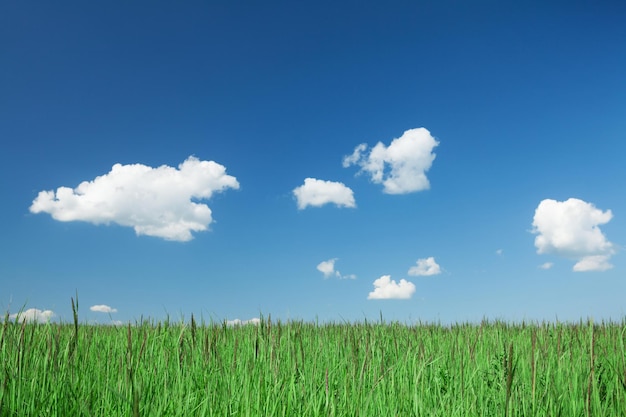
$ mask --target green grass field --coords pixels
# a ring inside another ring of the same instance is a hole
[[[498,321],[447,326],[429,324],[369,323],[318,324],[294,321],[283,323],[264,318],[260,324],[230,327],[222,323],[144,322],[120,327],[80,324],[75,310],[74,324],[34,324],[5,319],[0,338],[0,416],[424,416],[626,416],[626,373],[625,340],[626,322],[561,324],[557,323],[513,324]]]

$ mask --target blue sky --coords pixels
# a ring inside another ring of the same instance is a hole
[[[626,8],[619,2],[373,2],[104,2],[4,2],[0,7],[0,174],[1,178],[0,307],[14,314],[21,309],[55,320],[71,320],[70,298],[78,292],[80,319],[91,322],[198,317],[216,320],[249,320],[262,314],[273,318],[333,321],[387,318],[401,321],[558,320],[586,318],[621,320],[624,315],[626,215]]]

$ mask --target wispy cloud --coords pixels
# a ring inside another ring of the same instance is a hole
[[[28,322],[33,322],[44,323],[49,322],[51,318],[55,316],[54,312],[50,310],[40,310],[35,308],[31,308],[24,311],[10,315],[9,318],[14,320],[15,319],[20,322],[24,320]]]
[[[410,299],[416,289],[414,284],[402,278],[399,282],[392,280],[390,275],[384,275],[373,282],[374,290],[368,294],[368,299]]]
[[[356,147],[351,155],[343,157],[343,167],[354,165],[360,166],[360,171],[369,174],[372,182],[383,185],[383,192],[390,194],[402,194],[429,189],[430,184],[426,174],[435,158],[433,150],[439,143],[433,138],[428,130],[424,128],[406,130],[400,138],[393,139],[389,147],[379,141],[367,154],[368,144],[361,144]]]
[[[140,164],[123,165],[115,164],[109,173],[79,184],[77,188],[59,187],[56,191],[41,191],[30,207],[32,213],[48,213],[57,221],[81,221],[97,224],[108,224],[113,223],[134,228],[137,235],[147,235],[177,241],[188,241],[192,239],[192,232],[206,231],[213,220],[211,210],[206,204],[196,203],[194,199],[209,199],[214,193],[223,191],[229,188],[238,189],[239,185],[235,177],[226,174],[226,167],[212,161],[201,161],[194,157],[190,157],[176,168],[163,165],[155,168]]]
[[[603,211],[598,209],[592,204],[579,199],[571,198],[562,202],[550,199],[542,200],[536,209],[533,221],[533,233],[537,234],[535,241],[538,255],[550,253],[576,260],[573,270],[578,272],[583,271],[604,271],[612,267],[608,260],[614,253],[613,245],[600,230],[599,226],[608,223],[612,217],[611,210]]]
[[[352,274],[344,275],[339,271],[335,269],[335,263],[339,258],[334,258],[326,261],[321,261],[317,266],[317,270],[321,272],[325,278],[329,278],[334,276],[340,279],[356,279],[356,275]]]
[[[435,261],[434,257],[427,257],[429,258],[418,259],[416,265],[409,269],[408,274],[412,276],[429,276],[436,275],[441,273],[441,269],[439,265]]]
[[[340,182],[327,181],[313,178],[305,178],[304,184],[294,189],[293,193],[296,198],[299,209],[303,209],[308,206],[319,207],[328,204],[334,204],[339,207],[345,207],[352,208],[356,207],[355,200],[351,189]]]
[[[547,270],[553,267],[553,263],[551,262],[546,262],[539,266],[540,270],[541,269]]]
[[[90,311],[105,313],[116,313],[117,311],[118,310],[107,305],[94,305],[90,307]]]

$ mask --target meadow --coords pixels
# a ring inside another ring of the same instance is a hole
[[[496,321],[448,326],[425,323],[412,325],[384,322],[334,323],[282,322],[263,317],[257,325],[228,326],[224,323],[188,321],[142,321],[122,326],[81,324],[73,302],[74,322],[39,324],[11,320],[7,312],[0,336],[0,416],[405,416],[624,416],[626,412],[626,372],[625,339],[626,323],[511,323]]]

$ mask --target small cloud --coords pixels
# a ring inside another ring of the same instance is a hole
[[[258,318],[254,318],[247,320],[243,320],[243,321],[239,319],[229,320],[226,321],[227,326],[237,326],[250,324],[254,325],[258,325],[260,323],[260,319]]]
[[[341,274],[339,270],[335,270],[335,263],[339,258],[334,258],[326,261],[320,262],[317,266],[317,270],[323,273],[325,278],[330,278],[331,276],[335,276],[340,279],[356,279],[356,275],[352,274],[345,275]]]
[[[223,191],[229,188],[238,189],[239,185],[235,177],[226,174],[226,167],[211,161],[202,161],[192,156],[175,168],[164,165],[156,168],[140,164],[123,165],[118,163],[114,165],[109,173],[81,183],[76,188],[60,187],[55,191],[41,191],[29,208],[32,213],[48,213],[57,221],[82,221],[98,225],[114,223],[133,228],[137,235],[146,235],[174,241],[188,241],[193,239],[192,232],[206,231],[213,221],[211,209],[207,205],[196,202],[196,200],[209,199],[214,193]]]
[[[337,260],[337,258],[332,258],[334,259],[328,259],[330,260],[320,262],[317,266],[317,270],[323,273],[324,277],[328,278],[335,274],[335,272],[334,265]]]
[[[599,226],[608,223],[612,218],[611,210],[603,211],[598,209],[592,204],[579,199],[571,198],[562,202],[550,199],[546,199],[540,202],[534,214],[532,233],[539,235],[534,239],[538,254],[545,254],[550,253],[576,260],[573,270],[577,272],[584,271],[604,271],[613,267],[608,261],[615,251],[612,244],[604,235]]]
[[[390,275],[384,275],[373,282],[375,289],[368,294],[368,299],[410,299],[416,289],[414,284],[403,279],[401,279],[397,284],[396,281],[391,279]]]
[[[498,249],[497,251],[496,249],[496,253],[499,257],[500,256],[503,254],[503,249]]]
[[[429,276],[436,275],[441,273],[441,269],[435,260],[433,256],[428,258],[420,259],[417,260],[417,265],[410,268],[408,274],[412,276]]]
[[[551,262],[547,262],[539,266],[540,270],[541,269],[547,270],[553,267],[553,263]]]
[[[50,321],[51,318],[55,316],[54,312],[50,310],[40,310],[35,308],[31,308],[21,312],[9,315],[9,319],[17,319],[18,322],[21,322],[25,320],[28,322],[46,323]]]
[[[105,313],[116,313],[117,309],[111,307],[106,305],[94,305],[90,307],[90,311]]]
[[[345,207],[352,208],[356,207],[355,200],[351,189],[340,182],[325,181],[313,178],[306,178],[303,185],[294,189],[293,193],[296,198],[299,209],[303,209],[309,206],[320,207],[326,204],[332,203],[339,207]]]
[[[608,262],[610,255],[596,255],[592,256],[588,256],[584,257],[573,266],[573,271],[579,272],[594,271],[604,271],[612,268],[614,266]]]
[[[368,144],[361,144],[356,147],[351,155],[343,157],[343,167],[354,165],[361,167],[359,173],[369,173],[372,182],[383,185],[383,192],[389,194],[402,194],[425,190],[431,188],[426,173],[430,168],[436,156],[432,151],[439,143],[433,138],[428,130],[424,128],[406,130],[400,138],[393,139],[388,147],[379,141],[367,154]]]

